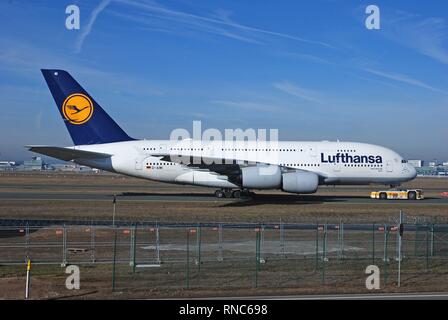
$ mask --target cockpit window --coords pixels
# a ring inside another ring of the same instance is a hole
[[[407,163],[408,161],[404,159],[403,160],[402,158],[401,163]]]

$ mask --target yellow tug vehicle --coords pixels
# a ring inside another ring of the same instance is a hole
[[[398,189],[396,190],[391,190],[373,191],[370,196],[372,199],[389,200],[389,199],[394,200],[420,200],[424,199],[424,194],[422,190],[420,189]]]

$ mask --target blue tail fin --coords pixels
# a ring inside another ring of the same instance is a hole
[[[75,145],[96,144],[135,140],[125,133],[119,126],[101,107],[79,84],[69,73],[63,70],[53,70],[41,69],[43,75],[52,94],[61,115],[66,125],[72,139]]]

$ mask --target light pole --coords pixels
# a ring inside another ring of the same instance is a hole
[[[398,256],[398,281],[397,286],[400,287],[401,285],[401,269],[402,251],[402,238],[404,231],[403,218],[403,214],[401,210],[400,209],[399,225],[398,232],[399,236],[398,251],[399,249]]]

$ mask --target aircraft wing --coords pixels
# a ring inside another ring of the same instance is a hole
[[[113,156],[109,154],[87,151],[61,147],[49,146],[26,146],[30,151],[45,155],[66,161],[74,160],[79,159],[97,159],[108,158]]]
[[[164,154],[160,154],[158,155],[152,155],[155,157],[159,157],[160,160],[170,162],[181,163],[188,166],[203,169],[209,169],[212,171],[216,171],[210,169],[213,168],[218,169],[221,168],[240,167],[253,166],[257,164],[270,164],[266,162],[253,162],[245,160],[235,159],[228,159],[217,157],[212,157],[202,156],[200,157],[184,155],[180,156],[176,155]]]
[[[196,170],[214,172],[220,175],[227,176],[229,181],[237,185],[241,184],[241,169],[245,167],[256,166],[254,165],[262,164],[269,165],[269,163],[261,161],[253,162],[236,159],[229,159],[209,157],[196,157],[185,155],[181,157],[165,154],[154,155],[152,156],[159,157],[163,161],[178,163],[181,163]],[[289,170],[288,168],[284,167],[283,170]]]

